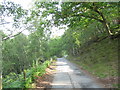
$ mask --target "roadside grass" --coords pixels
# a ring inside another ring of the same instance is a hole
[[[84,47],[81,49],[83,53],[82,53],[78,56],[77,57],[69,56],[67,57],[68,59],[82,67],[84,69],[90,72],[96,76],[102,79],[109,77],[118,77],[118,41],[117,39],[111,40],[107,38],[108,39],[103,40],[99,42],[93,43],[90,45],[86,47]],[[117,84],[113,84],[113,86],[117,86]]]
[[[107,64],[109,63],[99,63],[92,65],[86,64],[82,62],[75,61],[71,61],[81,66],[83,69],[88,71],[100,78],[105,78],[111,76],[115,76],[113,77],[118,76],[118,70],[111,67],[109,67],[111,66]]]

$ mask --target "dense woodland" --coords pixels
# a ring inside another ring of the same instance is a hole
[[[12,2],[5,2],[0,4],[0,25],[4,27],[4,25],[11,23],[12,23],[13,27],[14,30],[10,30],[9,28],[5,29],[11,33],[9,35],[4,32],[4,28],[2,31],[1,29],[2,43],[2,65],[3,87],[6,88],[28,88],[33,87],[29,85],[33,82],[35,74],[36,75],[41,75],[45,72],[45,68],[51,63],[51,59],[55,59],[57,57],[62,57],[66,55],[69,57],[79,58],[77,59],[85,62],[81,63],[88,63],[89,59],[88,58],[92,57],[92,64],[100,62],[100,60],[103,61],[101,56],[97,57],[93,57],[96,55],[89,54],[88,57],[83,56],[88,54],[86,53],[90,51],[91,51],[90,48],[88,49],[89,46],[95,44],[95,43],[99,45],[99,47],[95,47],[97,51],[98,49],[107,51],[106,49],[109,45],[112,49],[112,46],[110,45],[114,45],[115,51],[114,50],[115,54],[114,55],[113,51],[110,51],[110,55],[108,52],[108,57],[113,53],[116,60],[111,60],[112,62],[117,61],[117,38],[119,37],[120,33],[120,19],[119,15],[120,9],[119,10],[120,4],[119,2],[64,2],[58,3],[60,2],[41,2],[38,0],[34,2],[34,4],[32,8],[28,10],[23,9],[21,6]],[[68,28],[62,36],[54,38],[51,38],[51,27],[55,26],[58,27],[63,25],[67,25]],[[31,33],[27,36],[22,33],[24,30],[28,30]],[[6,21],[6,17],[11,17],[12,21],[10,22]],[[100,51],[96,52],[92,54],[100,55],[101,50]],[[106,45],[105,48],[101,49],[102,45]],[[104,41],[104,40],[108,40],[104,42],[107,44],[100,44]],[[12,33],[14,32],[19,29],[16,34]],[[106,61],[109,62],[109,61],[106,56]],[[51,16],[50,20],[48,17],[50,17]],[[97,59],[97,58],[101,58],[101,59]],[[108,50],[109,52],[109,47]]]

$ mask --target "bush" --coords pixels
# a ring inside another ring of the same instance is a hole
[[[24,70],[25,76],[22,72],[21,74],[11,73],[4,78],[3,79],[3,88],[32,88],[32,84],[34,80],[36,77],[34,76],[41,76],[46,73],[45,70],[50,64],[52,62],[48,60],[46,61],[42,64],[38,63],[34,63],[32,67],[30,69]]]

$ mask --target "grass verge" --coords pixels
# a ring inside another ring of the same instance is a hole
[[[82,53],[78,54],[80,55],[76,57],[77,56],[69,56],[68,59],[82,67],[83,69],[88,71],[92,74],[101,79],[107,86],[108,87],[118,87],[118,76],[119,78],[118,69],[118,39],[116,39],[112,40],[107,38],[108,39],[105,39],[99,42],[94,43],[86,47],[83,47],[81,50]]]

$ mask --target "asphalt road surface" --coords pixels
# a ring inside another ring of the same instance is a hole
[[[53,81],[52,86],[53,89],[57,88],[56,89],[60,88],[63,89],[68,88],[68,90],[72,90],[71,89],[73,90],[75,88],[104,88],[102,84],[98,83],[92,78],[84,73],[81,69],[74,64],[63,58],[58,58],[57,61],[57,65],[56,69],[57,71],[55,75],[54,73],[54,77]]]

